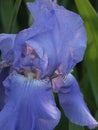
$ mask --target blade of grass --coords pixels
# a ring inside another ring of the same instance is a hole
[[[14,1],[12,0],[6,0],[8,1],[4,0],[0,0],[0,20],[2,28],[4,32],[8,32],[9,25],[8,27],[9,23],[10,17],[12,13]]]
[[[98,14],[97,13],[92,6],[88,0],[81,0],[83,1],[79,0],[75,0],[75,2],[77,6],[78,10],[80,14],[84,20],[85,24],[84,22],[87,32],[88,38],[88,42],[89,44],[93,42],[94,42],[94,43],[98,49]]]
[[[87,31],[88,41],[88,47],[86,51],[85,59],[85,63],[87,70],[89,79],[91,83],[92,88],[95,98],[97,106],[98,108],[98,68],[97,70],[98,66],[98,16],[96,12],[88,0],[75,0],[75,2],[77,6],[78,10],[80,14],[84,20],[84,23]]]
[[[16,0],[14,5],[12,13],[10,19],[9,25],[8,32],[13,33],[15,24],[16,23],[16,19],[20,5],[21,5],[21,1],[23,0]]]
[[[68,122],[69,122],[67,118],[66,118],[62,109],[60,109],[61,113],[61,119],[58,125],[55,129],[56,130],[66,130],[64,129],[69,130],[68,126]]]
[[[74,124],[70,122],[69,123],[69,130],[84,130],[84,127],[79,126]]]
[[[95,116],[96,120],[98,120],[98,111],[97,109]],[[98,130],[98,127],[94,129],[94,130]]]

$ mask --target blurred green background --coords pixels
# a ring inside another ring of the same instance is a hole
[[[83,92],[85,101],[86,101],[89,108],[93,116],[98,120],[98,13],[97,15],[98,9],[98,0],[58,0],[58,3],[68,9],[72,11],[76,12],[81,15],[82,19],[83,17],[85,27],[87,32],[88,42],[87,49],[84,58],[84,60],[76,66],[73,73],[76,77],[80,85],[81,91]],[[34,1],[32,0],[0,0],[0,33],[16,33],[23,29],[24,29],[30,26],[33,21],[27,8],[26,7],[26,1]],[[55,130],[88,130],[88,128],[86,127],[81,127],[73,124],[65,117],[63,111],[62,113],[62,117],[60,122],[58,126],[57,126]],[[93,130],[98,130],[98,128],[97,128]],[[59,105],[57,106],[61,109]]]

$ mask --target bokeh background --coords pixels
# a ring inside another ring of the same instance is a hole
[[[88,40],[87,49],[85,54],[84,59],[80,64],[79,62],[72,73],[74,74],[78,81],[80,86],[80,88],[84,96],[85,101],[86,101],[89,108],[93,116],[98,120],[98,13],[97,15],[98,9],[98,0],[58,0],[58,4],[62,5],[66,8],[79,14],[80,14],[84,21],[84,23],[87,33]],[[32,0],[0,0],[0,33],[18,33],[19,31],[28,27],[33,23],[33,19],[30,14],[27,8],[25,3],[28,1],[34,1]],[[59,105],[58,99],[56,95],[56,99],[58,107],[61,109],[62,113],[62,117],[60,122],[58,126],[54,129],[57,130],[88,130],[88,128],[86,127],[81,127],[71,123],[64,115],[63,111],[62,110]],[[98,128],[97,128],[93,130],[98,130]]]

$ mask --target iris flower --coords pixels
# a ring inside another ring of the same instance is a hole
[[[98,126],[98,122],[93,118],[87,106],[84,101],[83,96],[80,91],[78,84],[71,72],[75,65],[82,60],[86,47],[87,38],[82,19],[79,15],[68,10],[63,7],[58,5],[55,1],[49,0],[36,0],[35,2],[27,3],[27,6],[31,13],[34,19],[33,25],[26,29],[21,31],[17,34],[0,34],[0,47],[2,59],[0,63],[0,117],[0,130],[53,130],[58,124],[60,120],[60,110],[57,108],[54,97],[54,93],[58,93],[59,102],[61,106],[64,111],[66,117],[72,122],[81,126],[87,126],[92,129]]]

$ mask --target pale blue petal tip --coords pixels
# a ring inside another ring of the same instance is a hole
[[[76,124],[80,125],[81,126],[87,126],[92,129],[93,128],[97,126],[98,124],[95,119],[94,119],[90,113],[90,112],[87,106],[84,101],[83,97],[81,93],[77,82],[75,78],[70,74],[69,74],[67,78],[66,78],[64,82],[65,84],[65,86],[61,87],[59,90],[59,97],[60,103],[63,109],[65,114],[69,119],[71,121]]]

